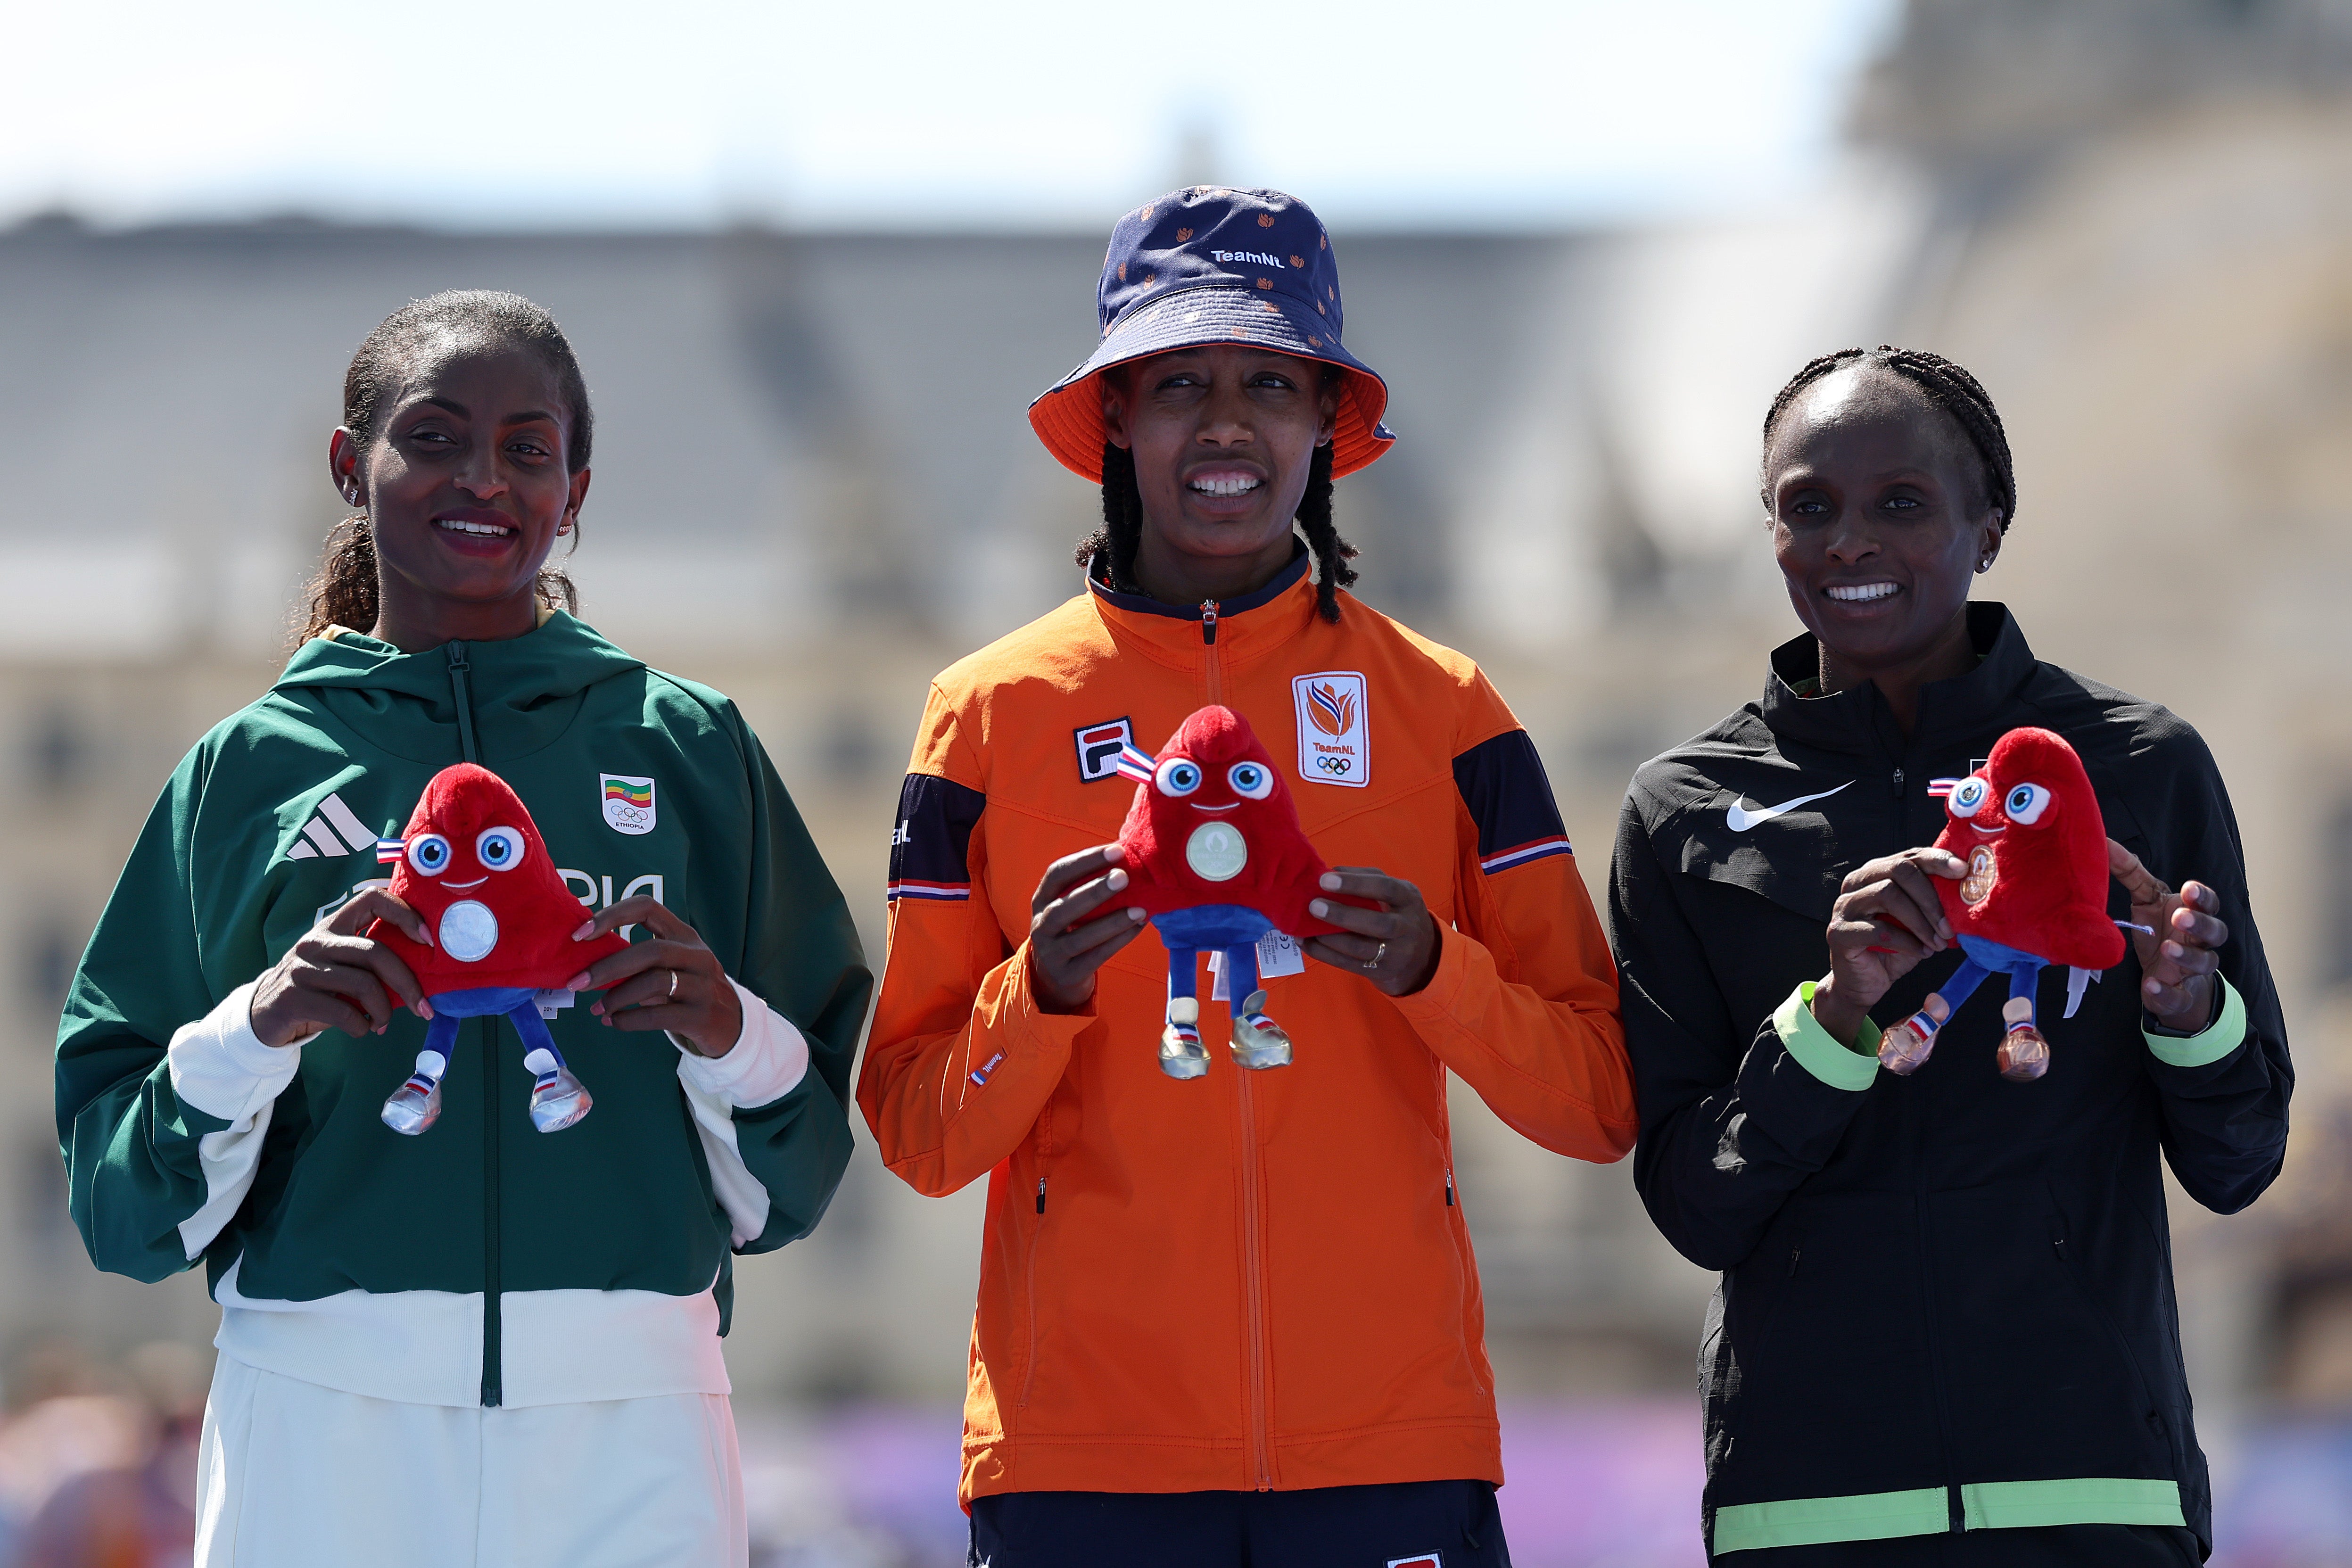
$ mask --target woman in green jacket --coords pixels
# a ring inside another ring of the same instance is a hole
[[[329,456],[334,481],[362,514],[338,531],[300,647],[270,692],[206,734],[176,770],[137,844],[77,975],[59,1030],[57,1107],[74,1216],[100,1268],[152,1280],[203,1261],[224,1317],[202,1447],[199,1565],[745,1563],[748,1552],[723,1360],[732,1254],[781,1247],[814,1226],[847,1163],[846,1079],[871,984],[846,908],[753,732],[723,695],[647,668],[570,615],[571,585],[544,563],[576,525],[590,479],[591,409],[573,353],[548,313],[516,295],[461,291],[418,301],[392,315],[359,350]],[[553,1134],[533,1129],[523,1043],[500,1018],[466,1019],[437,1124],[404,1138],[380,1114],[421,1047],[429,1004],[392,949],[362,934],[380,917],[423,941],[423,922],[387,893],[375,851],[439,769],[474,760],[514,786],[589,917],[579,934],[640,933],[574,984],[539,999],[561,1049],[594,1094],[594,1114]]]

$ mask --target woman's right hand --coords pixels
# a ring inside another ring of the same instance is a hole
[[[430,1019],[433,1012],[409,966],[390,947],[360,934],[377,918],[383,919],[423,946],[434,945],[425,922],[413,909],[383,889],[370,889],[354,897],[304,935],[256,984],[248,1009],[252,1029],[263,1044],[279,1048],[331,1026],[355,1037],[383,1033],[397,1006],[404,1004],[420,1017]]]
[[[1868,1010],[1921,961],[1953,945],[1953,934],[1931,877],[1959,880],[1966,873],[1965,862],[1948,851],[1929,846],[1912,848],[1866,863],[1845,877],[1826,932],[1831,957],[1831,973],[1817,984],[1811,1007],[1816,1019],[1832,1037],[1851,1046]]]
[[[1033,915],[1028,942],[1031,987],[1039,1005],[1049,1013],[1068,1014],[1086,1006],[1094,994],[1096,970],[1141,931],[1146,916],[1142,909],[1129,907],[1097,917],[1096,913],[1129,885],[1129,873],[1118,867],[1125,851],[1115,842],[1057,859],[1047,868],[1033,897]]]

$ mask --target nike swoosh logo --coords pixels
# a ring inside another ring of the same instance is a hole
[[[1748,810],[1738,800],[1727,808],[1727,816],[1728,825],[1733,832],[1744,832],[1805,804],[1829,797],[1850,786],[1853,780],[1831,789],[1815,794],[1799,796],[1775,805]]]

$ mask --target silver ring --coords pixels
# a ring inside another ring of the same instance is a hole
[[[1383,942],[1379,943],[1373,957],[1363,962],[1362,967],[1368,971],[1376,969],[1383,960],[1389,944]]]
[[[674,1000],[677,994],[679,973],[677,970],[673,969],[669,971],[669,984],[667,994],[667,999]]]

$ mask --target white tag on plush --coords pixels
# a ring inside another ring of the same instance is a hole
[[[533,994],[533,1001],[540,1015],[543,1019],[553,1020],[561,1010],[574,1005],[576,995],[570,989],[541,989]]]
[[[1261,981],[1303,973],[1305,966],[1303,949],[1297,940],[1280,931],[1268,931],[1257,942],[1257,962]],[[1213,978],[1211,1001],[1230,1001],[1224,954],[1222,949],[1213,949],[1209,955],[1209,963]]]
[[[2066,1005],[2062,1017],[2071,1019],[2075,1014],[2092,981],[2103,981],[2103,973],[2073,966],[2069,971]]]

